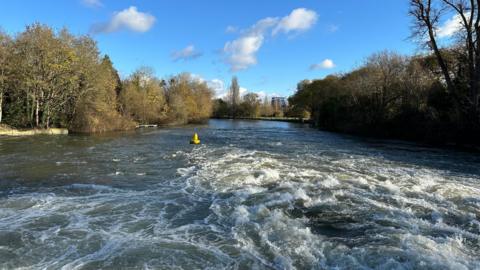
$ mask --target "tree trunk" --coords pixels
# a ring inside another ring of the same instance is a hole
[[[0,92],[0,123],[2,122],[3,110],[3,92]]]
[[[50,125],[49,127],[50,117],[50,113],[48,108],[47,111],[46,124],[46,128],[49,129]]]
[[[29,123],[32,127],[34,125],[35,107],[35,103],[36,97],[37,96],[33,95],[31,97],[31,103],[28,99],[28,95],[27,98],[28,115]]]
[[[36,121],[36,127],[39,127],[39,109],[40,103],[39,105],[39,101],[37,98],[36,103],[35,113]]]
[[[429,23],[427,25],[430,38],[431,47],[436,57],[443,74],[444,78],[446,82],[448,91],[453,94],[455,94],[454,87],[448,68],[439,49],[435,38],[433,26]]]

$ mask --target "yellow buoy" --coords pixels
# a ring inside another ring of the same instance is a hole
[[[196,145],[200,144],[200,140],[198,134],[196,133],[195,132],[190,142],[190,144],[194,144]]]

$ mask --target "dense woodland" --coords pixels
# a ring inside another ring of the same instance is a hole
[[[74,36],[65,29],[57,32],[45,25],[35,24],[28,27],[21,33],[13,37],[0,32],[0,123],[19,128],[37,128],[64,127],[77,132],[101,132],[134,128],[138,124],[182,124],[203,121],[211,116],[213,91],[204,83],[186,74],[182,74],[163,80],[157,79],[149,68],[141,68],[125,79],[121,79],[108,56],[101,55],[94,40],[87,36]]]
[[[289,100],[292,107],[292,113],[298,116],[310,113],[317,126],[328,130],[405,139],[420,140],[437,143],[450,143],[466,145],[478,145],[480,134],[480,112],[479,101],[480,71],[480,7],[476,1],[448,0],[410,0],[410,14],[413,20],[412,35],[425,49],[425,54],[409,57],[386,51],[375,54],[367,58],[364,64],[350,72],[316,80],[299,82],[297,91]],[[461,20],[461,26],[455,37],[442,48],[436,34],[441,18],[454,15]]]

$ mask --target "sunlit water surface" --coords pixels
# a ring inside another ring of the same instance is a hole
[[[143,130],[131,133],[95,136],[0,138],[0,268],[71,269],[302,269],[480,269],[480,158],[478,154],[428,148],[406,143],[368,140],[314,130],[302,125],[289,123],[213,120],[206,126]],[[198,131],[203,143],[200,147],[187,144],[194,130]]]

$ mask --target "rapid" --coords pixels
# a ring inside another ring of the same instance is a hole
[[[60,137],[42,136],[19,138],[0,138],[0,269],[332,269],[480,269],[480,155],[395,141],[381,141],[319,131],[300,124],[267,121],[211,120],[207,125],[145,130],[127,133],[92,136],[73,135]],[[199,133],[202,144],[197,146],[187,144],[195,130]]]

